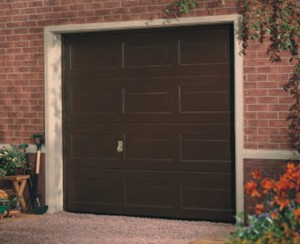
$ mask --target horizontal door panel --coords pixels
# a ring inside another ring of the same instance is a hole
[[[221,62],[223,63],[205,64],[176,65],[172,66],[154,66],[138,67],[118,68],[114,68],[99,70],[92,70],[88,72],[83,72],[80,70],[73,70],[68,73],[68,77],[70,80],[77,79],[89,79],[112,78],[118,78],[123,77],[126,79],[132,78],[155,77],[166,77],[175,78],[181,76],[194,76],[199,75],[208,76],[212,76],[216,75],[216,69],[218,72],[217,74],[227,75],[231,75],[231,62]]]
[[[70,50],[69,52],[72,57],[70,64],[70,71],[75,70],[93,70],[112,69],[116,69],[118,66],[118,52],[117,43],[114,45],[101,42],[99,46],[96,47],[90,44],[85,44],[87,45],[82,44],[78,45],[75,44],[70,46]]]
[[[95,134],[96,133],[86,133],[82,134],[77,132],[71,134],[70,142],[72,146],[71,155],[70,155],[72,159],[89,159],[106,160],[104,159],[114,160],[118,159],[118,154],[115,149],[116,149],[118,141],[121,137],[116,134],[109,134],[104,132]]]
[[[174,161],[175,159],[176,143],[175,145],[176,140],[174,140],[174,135],[170,134],[160,134],[150,133],[152,134],[144,133],[124,133],[124,141],[125,147],[124,156],[124,160],[136,160],[141,162],[146,160],[147,161],[161,161],[159,162],[168,161]]]
[[[228,200],[233,193],[231,189],[233,183],[234,175],[228,174],[216,174],[173,172],[134,171],[112,170],[69,169],[68,174],[68,208],[72,211],[81,212],[127,214],[133,214],[166,217],[177,217],[210,219],[212,218],[224,221],[231,221],[232,206]],[[212,194],[214,190],[214,196],[208,199],[206,194]],[[222,192],[227,192],[226,197]]]
[[[233,123],[233,112],[221,112],[217,111],[213,112],[185,111],[180,113],[154,112],[143,112],[127,113],[122,115],[119,113],[111,113],[93,114],[89,113],[87,117],[86,114],[74,114],[66,119],[66,123],[68,126],[75,123],[80,124],[86,124],[89,126],[96,123],[100,124],[115,123],[135,124],[138,123],[149,124],[153,123],[172,124],[182,124],[197,123],[202,124],[215,123],[219,124],[221,122],[225,124],[229,124]]]
[[[111,168],[128,169],[175,170],[214,172],[230,172],[232,169],[234,155],[231,154],[230,145],[231,135],[229,131],[230,127],[222,125],[189,125],[188,127],[183,125],[161,125],[158,127],[154,125],[114,125],[105,125],[95,127],[91,126],[85,127],[85,131],[77,132],[75,125],[67,129],[70,129],[69,145],[71,145],[69,160],[67,167]],[[121,141],[123,147],[121,152],[117,152],[118,141]],[[115,131],[120,131],[114,135]]]
[[[169,123],[171,124],[165,123],[157,124],[147,123],[139,124],[141,123],[121,124],[117,123],[105,124],[92,123],[85,127],[84,124],[77,123],[73,123],[68,126],[67,130],[71,133],[75,132],[88,133],[103,133],[103,132],[116,134],[120,132],[129,133],[146,133],[148,134],[153,133],[164,134],[168,133],[183,134],[187,133],[188,134],[216,135],[217,135],[219,139],[224,138],[230,138],[231,134],[231,131],[233,131],[233,124],[226,124],[218,123],[214,124],[210,123],[211,124],[202,123],[204,124],[196,123]]]
[[[80,115],[86,117],[87,114],[94,114],[98,115],[105,114],[115,114],[120,111],[118,111],[119,106],[118,95],[119,90],[113,89],[104,89],[100,90],[73,90],[70,94],[69,103],[70,101],[70,114],[75,115],[73,114]]]

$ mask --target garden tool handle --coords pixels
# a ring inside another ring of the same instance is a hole
[[[38,175],[40,172],[40,163],[41,151],[39,150],[37,151],[36,166],[36,174]]]

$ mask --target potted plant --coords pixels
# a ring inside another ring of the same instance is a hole
[[[10,176],[24,174],[26,173],[26,154],[25,149],[27,146],[27,144],[21,144],[19,145],[11,145],[9,149],[8,148],[4,148],[0,149],[0,177],[6,176]]]

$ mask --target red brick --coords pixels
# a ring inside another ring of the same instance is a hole
[[[270,135],[275,134],[279,134],[279,129],[277,128],[258,128],[258,134],[265,134]]]
[[[257,103],[265,103],[269,104],[272,103],[270,104],[274,103],[278,103],[278,98],[276,97],[257,97]]]
[[[268,120],[248,120],[248,126],[251,127],[268,127],[269,125]],[[275,120],[274,122],[276,122]]]
[[[244,146],[245,148],[250,149],[257,149],[257,143],[245,143]]]
[[[288,111],[284,112],[286,111],[280,111],[279,114],[279,119],[284,119],[284,120],[288,117],[289,113]]]
[[[257,118],[260,119],[278,119],[279,117],[278,112],[258,112],[257,114]]]
[[[258,130],[258,128],[250,127],[252,128],[245,128],[245,133],[248,134],[257,134]]]
[[[278,71],[278,67],[274,66],[276,67],[267,66],[263,66],[261,67],[257,67],[257,73],[277,73]]]
[[[257,97],[244,97],[244,103],[247,104],[256,104],[257,102]]]
[[[279,65],[278,67],[278,71],[281,73],[292,73],[293,71],[293,66],[288,65],[282,66],[284,65]]]
[[[271,81],[284,81],[288,80],[289,76],[288,74],[268,74],[268,80]]]
[[[136,13],[147,13],[148,9],[147,7],[131,7],[133,8],[129,8],[129,13],[133,14]]]
[[[129,9],[127,8],[116,8],[111,10],[112,12],[112,14],[128,14],[129,13]]]
[[[257,82],[257,88],[278,88],[278,82],[274,82],[266,81],[268,82],[263,82],[259,81],[261,82]]]
[[[248,111],[268,111],[268,105],[264,105],[260,104],[261,105],[255,104],[251,104],[249,105],[248,106]]]
[[[288,106],[286,105],[276,104],[272,104],[270,105],[269,106],[269,110],[272,111],[286,111],[288,110]]]
[[[246,74],[252,73],[256,73],[256,67],[246,67],[245,66],[244,71]]]
[[[269,126],[274,127],[287,127],[288,123],[287,121],[283,120],[270,120],[269,122]]]
[[[87,10],[91,10],[100,9],[104,6],[103,5],[102,3],[92,3],[90,4],[86,4],[85,7]]]
[[[279,144],[277,143],[258,143],[258,149],[279,149]]]
[[[244,118],[247,119],[257,119],[257,112],[245,112],[244,114]]]
[[[147,6],[152,5],[156,5],[157,3],[157,1],[155,0],[139,0],[139,6],[143,6],[143,5]]]
[[[269,140],[269,136],[267,135],[247,135],[248,139],[248,142],[262,142],[267,143]]]
[[[113,2],[104,2],[103,4],[103,8],[119,8],[121,6],[120,1],[114,1],[116,2],[111,1]]]
[[[268,94],[268,90],[266,89],[249,89],[245,90],[245,95],[248,96],[267,96]]]
[[[268,92],[269,96],[287,96],[287,94],[282,88],[280,89],[270,89]]]
[[[224,8],[222,9],[216,9],[215,12],[216,15],[222,15],[231,14],[235,14],[236,12],[236,8]]]
[[[247,77],[247,81],[266,81],[267,79],[267,75],[265,74],[248,74]]]
[[[104,21],[109,21],[107,22],[114,21],[120,21],[121,20],[121,16],[119,15],[107,15],[109,16],[104,16]]]
[[[121,6],[124,7],[134,7],[139,6],[139,1],[138,0],[128,1],[124,1],[124,0],[121,2]]]
[[[250,60],[247,60],[246,64],[248,64],[245,66],[266,66],[268,62],[267,59],[254,59]]]
[[[292,147],[291,143],[284,143],[280,142],[279,146],[280,144],[280,149],[285,150],[291,150],[292,148]]]
[[[245,82],[244,84],[244,88],[245,90],[248,89],[256,88],[257,86],[257,82]]]
[[[123,21],[138,20],[139,18],[139,16],[135,15],[122,15],[121,18],[122,22]]]
[[[279,134],[286,135],[290,133],[290,130],[287,128],[279,128]]]
[[[95,10],[95,14],[98,15],[110,15],[112,12],[112,10],[108,9],[102,9],[98,10]]]
[[[270,135],[270,142],[285,143],[289,143],[289,139],[288,135],[284,136],[280,135]]]

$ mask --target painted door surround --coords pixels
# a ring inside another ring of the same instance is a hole
[[[236,170],[236,211],[242,211],[244,207],[243,178],[243,147],[244,143],[243,120],[243,57],[239,54],[241,49],[237,34],[241,20],[241,15],[233,14],[235,15],[225,15],[201,17],[192,17],[169,20],[164,19],[131,21],[125,22],[114,22],[72,25],[50,26],[44,29],[45,74],[45,101],[46,119],[46,168],[46,202],[49,206],[49,212],[63,211],[63,162],[62,127],[62,96],[61,92],[62,80],[62,51],[61,38],[62,34],[68,33],[97,32],[105,30],[140,29],[151,28],[185,26],[212,24],[232,23],[234,27],[234,56],[235,62],[234,66],[235,78],[234,84],[235,88],[235,114]]]

